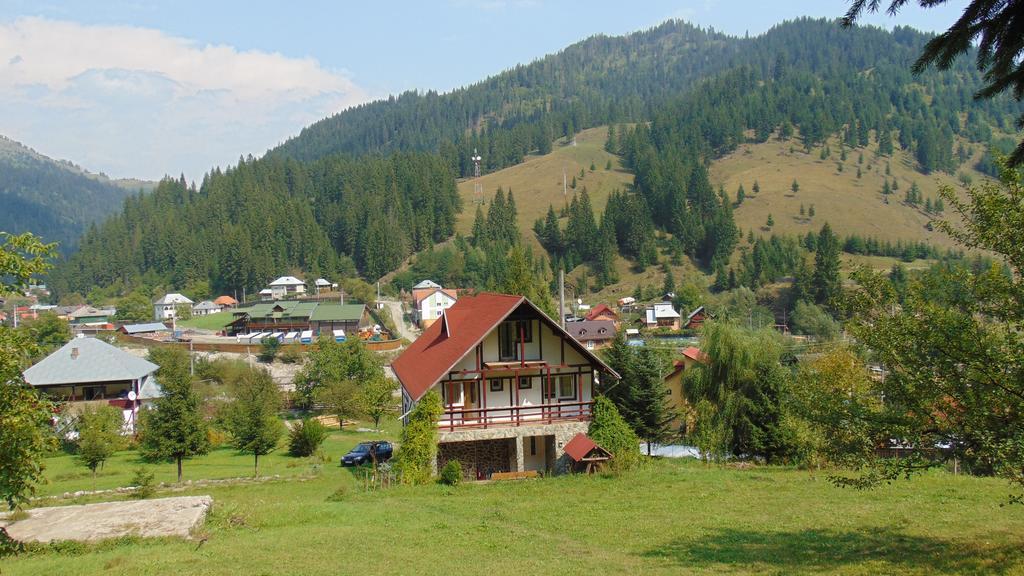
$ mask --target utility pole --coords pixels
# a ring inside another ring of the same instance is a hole
[[[559,269],[559,310],[560,318],[559,322],[561,327],[565,329],[565,299],[564,276],[564,269]]]

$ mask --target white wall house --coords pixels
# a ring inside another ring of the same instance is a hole
[[[439,421],[438,467],[455,458],[462,462],[465,477],[483,479],[496,472],[565,471],[564,445],[574,436],[587,430],[595,388],[601,378],[618,378],[617,374],[529,301],[520,296],[484,293],[460,298],[391,364],[402,386],[404,414],[430,390],[436,390],[441,396],[445,409]]]
[[[169,293],[154,302],[154,319],[159,321],[177,318],[179,307],[187,307],[190,311],[193,305],[193,301],[181,294],[177,293]]]
[[[208,300],[204,300],[192,307],[192,312],[194,316],[203,316],[217,313],[223,311],[223,306],[212,301]]]
[[[269,284],[273,299],[285,299],[297,297],[305,294],[306,290],[306,284],[301,280],[292,276],[282,276]]]

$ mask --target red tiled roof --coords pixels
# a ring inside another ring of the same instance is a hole
[[[227,295],[222,295],[215,299],[213,303],[224,306],[233,306],[238,304],[237,300],[231,296]]]
[[[682,352],[683,355],[695,361],[703,363],[707,363],[709,361],[709,357],[704,353],[699,350],[699,348],[693,347],[686,347]]]
[[[458,300],[458,290],[454,289],[438,288],[426,288],[422,289],[413,289],[413,299],[416,306],[418,307],[421,301],[439,291],[449,296],[454,299]]]
[[[607,305],[605,304],[598,304],[585,316],[586,320],[593,320],[601,315],[606,314],[613,317],[618,318],[618,314]]]
[[[414,401],[418,400],[450,371],[468,353],[520,305],[525,304],[531,308],[556,331],[564,334],[567,343],[574,345],[581,354],[617,378],[617,374],[603,362],[561,329],[557,324],[522,296],[490,293],[480,293],[476,295],[464,295],[435,322],[430,325],[392,364],[392,369],[405,390]]]

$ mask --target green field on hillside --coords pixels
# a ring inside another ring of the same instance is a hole
[[[179,320],[176,324],[180,327],[188,329],[197,329],[214,331],[218,331],[224,328],[224,326],[233,320],[232,311],[224,311],[208,315],[200,316],[195,316],[187,320]]]
[[[682,574],[909,574],[1024,573],[1024,508],[1004,505],[1010,487],[1003,481],[936,472],[871,491],[835,488],[823,475],[779,467],[707,467],[694,461],[654,460],[644,469],[618,477],[567,476],[520,482],[409,487],[366,493],[352,470],[337,468],[337,457],[366,434],[334,432],[325,449],[334,461],[317,470],[308,459],[293,459],[279,452],[265,458],[263,474],[281,474],[285,479],[258,484],[194,487],[173,494],[211,494],[216,504],[200,534],[209,539],[200,547],[195,541],[129,539],[97,545],[44,550],[3,561],[3,574],[331,574]],[[252,460],[226,448],[185,463],[186,479],[247,475]],[[87,473],[74,480],[66,476],[84,469],[63,456],[50,460],[48,493],[92,488]],[[130,452],[109,463],[98,483],[108,487],[126,479],[134,460]],[[161,480],[169,479],[174,465],[161,465]],[[327,499],[340,488],[346,493],[338,499]]]

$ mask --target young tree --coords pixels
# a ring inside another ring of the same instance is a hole
[[[587,434],[595,443],[609,451],[613,456],[610,466],[613,470],[622,471],[630,469],[636,466],[640,460],[639,439],[633,430],[622,417],[615,405],[610,399],[604,396],[597,396],[594,400],[591,420],[589,424]]]
[[[316,397],[318,390],[329,385],[349,380],[354,388],[383,374],[382,367],[378,358],[357,338],[348,339],[343,343],[338,343],[332,338],[325,335],[319,339],[314,347],[308,353],[305,365],[295,378],[296,391],[302,404],[309,406]]]
[[[40,356],[48,354],[68,342],[72,336],[68,322],[60,318],[53,312],[47,311],[39,314],[38,318],[29,321],[22,325],[20,329],[27,330],[32,339],[38,344]]]
[[[385,377],[379,377],[365,383],[361,392],[361,403],[365,414],[373,420],[375,429],[379,429],[379,423],[382,417],[393,412],[397,406],[394,394],[395,386],[393,381]]]
[[[343,429],[346,418],[355,417],[362,414],[363,404],[362,392],[359,385],[353,380],[346,378],[338,380],[333,380],[317,388],[315,392],[315,399],[322,407],[324,411],[335,416],[338,420],[340,429]]]
[[[254,455],[254,476],[258,476],[258,458],[275,450],[284,431],[283,424],[278,416],[282,403],[280,390],[266,369],[253,369],[246,374],[236,386],[234,391],[235,399],[225,406],[222,418],[226,428],[231,433],[233,446],[241,452]]]
[[[145,459],[174,461],[177,466],[177,477],[179,484],[182,479],[182,462],[186,459],[207,453],[209,449],[208,426],[202,415],[200,398],[194,389],[187,352],[178,349],[168,348],[155,348],[150,350],[150,360],[160,366],[156,374],[163,395],[154,402],[154,409],[140,411],[140,451]]]
[[[774,226],[774,221],[773,216],[769,213],[766,223],[766,227],[770,228]]]
[[[809,207],[808,212],[808,216],[813,219],[815,215],[815,207],[812,203]]]
[[[752,187],[752,190],[755,196],[759,194],[760,192],[760,188],[759,184],[757,180],[755,180]]]
[[[800,186],[797,180],[795,179],[794,179],[791,185],[791,190],[794,194],[798,193]]]
[[[440,395],[432,389],[424,395],[409,413],[408,420],[401,433],[399,450],[395,460],[395,468],[401,473],[403,482],[413,484],[423,484],[429,481],[433,473],[437,455],[438,421],[443,413],[443,406]]]
[[[746,192],[741,182],[737,190],[736,197],[736,205],[738,206],[742,204],[746,197]]]
[[[77,459],[92,472],[94,478],[99,467],[118,450],[122,449],[125,443],[123,434],[124,420],[120,410],[108,405],[96,408],[88,407],[79,415],[76,425],[76,430],[78,434],[77,445]]]

